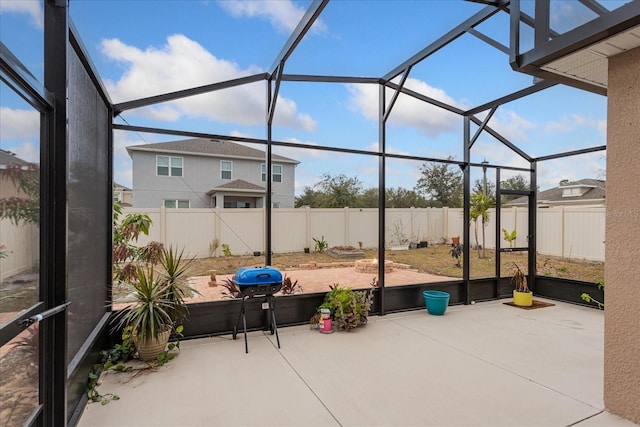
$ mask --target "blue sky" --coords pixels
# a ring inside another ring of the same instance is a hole
[[[72,0],[69,13],[114,103],[120,102],[264,72],[269,69],[311,1],[225,1]],[[333,1],[326,7],[319,20],[288,61],[284,73],[380,77],[484,7],[476,3],[453,0]],[[377,151],[378,142],[378,86],[284,82],[281,87],[272,136],[277,140]],[[606,98],[568,87],[556,87],[500,107],[489,124],[530,155],[536,156],[606,144]],[[511,71],[506,55],[471,35],[465,35],[414,67],[405,86],[460,108],[470,108],[530,85],[532,77]],[[126,112],[115,122],[218,134],[265,138],[265,83],[261,83]],[[387,148],[393,152],[419,156],[462,159],[462,118],[401,95],[388,121]],[[0,38],[37,77],[42,80],[42,2],[25,0],[0,0]],[[355,176],[368,187],[377,185],[379,163],[373,157],[279,148],[275,152],[301,161],[296,173],[296,192],[317,182],[324,173]],[[1,140],[2,147],[32,161],[37,159],[38,141],[37,116],[4,85],[0,84]],[[554,186],[562,179],[603,177],[606,157],[600,153],[541,163],[538,182],[542,189]],[[114,179],[131,187],[131,162],[124,148],[129,145],[166,141],[178,138],[125,132],[115,132]],[[471,161],[527,166],[520,158],[485,133],[474,146]],[[575,1],[554,1],[552,24],[565,31],[592,18],[591,13]],[[389,161],[386,185],[412,188],[418,178],[420,162]],[[501,12],[476,29],[508,46],[508,16]],[[624,2],[610,1],[603,3],[611,9]],[[530,31],[523,32],[525,46],[530,40]]]

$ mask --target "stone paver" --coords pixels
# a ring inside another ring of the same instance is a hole
[[[343,286],[355,288],[366,288],[370,286],[376,275],[367,273],[359,273],[352,267],[314,269],[310,270],[290,270],[282,271],[283,275],[290,278],[293,283],[297,280],[304,293],[329,292],[330,286],[337,283]],[[407,284],[436,282],[460,279],[444,276],[439,276],[407,269],[395,269],[385,275],[385,285],[390,286],[407,285]],[[210,276],[198,276],[190,278],[191,284],[201,294],[193,298],[189,298],[187,302],[199,302],[223,299],[225,289],[221,284],[227,279],[231,279],[232,275],[218,275],[216,278],[217,286],[209,286]]]

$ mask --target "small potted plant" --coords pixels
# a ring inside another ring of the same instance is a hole
[[[513,297],[513,301],[515,305],[525,307],[532,306],[533,302],[532,293],[528,288],[526,275],[524,273],[519,267],[518,265],[514,263],[515,268],[514,273],[511,280],[514,285]]]
[[[319,314],[322,309],[328,309],[333,320],[333,326],[338,330],[344,330],[348,331],[367,323],[369,311],[373,302],[373,296],[372,289],[361,291],[354,290],[348,287],[343,287],[338,284],[330,286],[330,292],[326,294],[323,304],[318,307],[317,313]],[[319,316],[312,317],[312,324],[320,320]]]

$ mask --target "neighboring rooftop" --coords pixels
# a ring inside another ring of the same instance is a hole
[[[26,166],[30,164],[30,163],[18,157],[13,152],[0,149],[0,169],[6,169],[7,166],[13,164],[18,164],[22,166]]]
[[[606,192],[604,180],[594,179],[583,179],[575,181],[564,181],[560,182],[559,186],[546,190],[537,193],[537,205],[552,204],[590,204],[595,203],[600,204],[604,204]],[[525,205],[529,202],[527,197],[520,197],[505,204],[510,206],[517,205]]]
[[[220,140],[200,138],[189,139],[159,143],[129,146],[127,148],[128,152],[135,151],[140,151],[159,152],[181,154],[191,154],[205,156],[231,158],[241,158],[255,160],[265,160],[265,151],[258,149],[249,147],[245,145],[225,140]],[[280,162],[299,164],[299,161],[275,154],[273,154],[271,159]]]
[[[261,186],[239,179],[237,179],[230,182],[213,188],[207,194],[212,195],[210,194],[214,193],[219,190],[236,190],[259,191],[264,192],[265,188]]]

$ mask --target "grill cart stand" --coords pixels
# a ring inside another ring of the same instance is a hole
[[[232,279],[240,289],[243,294],[241,306],[241,310],[233,330],[232,339],[236,339],[240,321],[242,318],[245,344],[245,353],[248,353],[248,347],[246,317],[246,301],[258,297],[264,297],[268,307],[267,322],[270,333],[276,335],[278,349],[280,345],[275,316],[275,298],[274,294],[280,290],[282,286],[282,274],[275,268],[268,266],[266,267],[257,267],[251,268],[245,267],[238,269]]]

